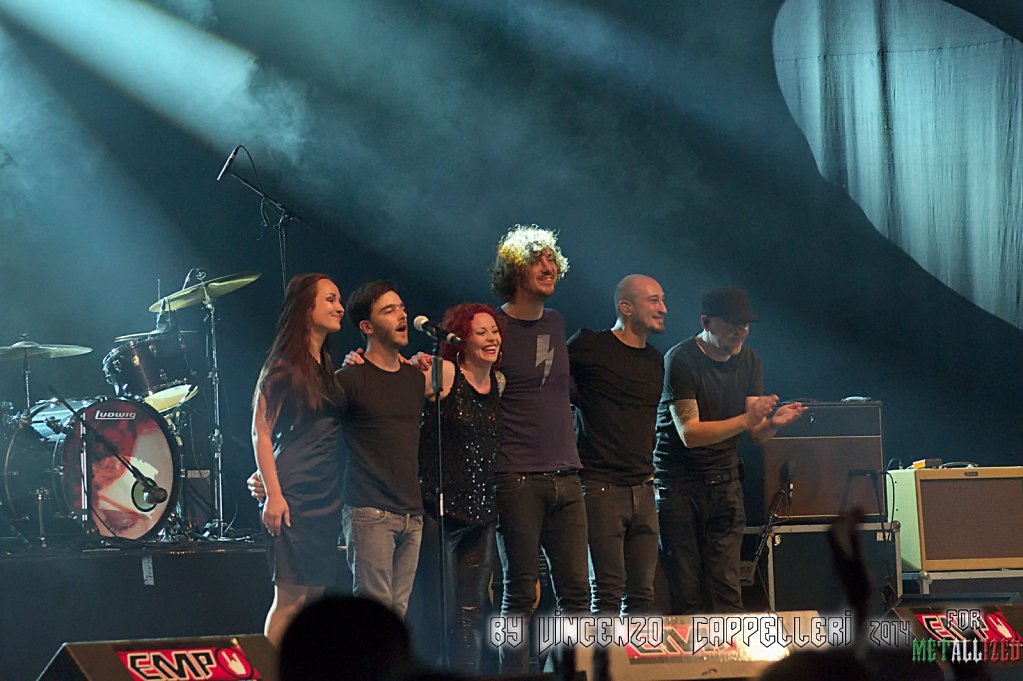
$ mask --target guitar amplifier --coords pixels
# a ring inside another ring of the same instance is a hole
[[[807,412],[798,420],[782,430],[771,440],[763,445],[763,464],[764,506],[769,509],[777,491],[788,489],[791,481],[791,498],[786,497],[779,507],[778,518],[804,521],[829,521],[855,506],[862,509],[867,520],[883,519],[885,515],[881,402],[867,402],[811,403]]]
[[[893,518],[902,524],[904,570],[911,572],[920,571],[1018,569],[1023,568],[1023,468],[1019,466],[999,467],[899,470],[889,472],[893,482]]]

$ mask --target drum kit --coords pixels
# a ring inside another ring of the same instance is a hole
[[[0,360],[21,361],[24,383],[24,410],[16,411],[12,402],[0,402],[0,524],[11,528],[25,543],[46,547],[51,537],[79,538],[98,535],[102,539],[136,541],[169,536],[168,522],[185,517],[182,489],[185,484],[181,431],[190,427],[186,404],[204,388],[210,390],[208,418],[212,517],[205,536],[224,540],[221,410],[219,361],[217,352],[215,300],[256,280],[261,273],[246,272],[210,279],[200,270],[193,270],[182,289],[159,299],[148,310],[158,313],[156,330],[119,336],[101,363],[103,372],[115,395],[64,399],[51,388],[54,399],[32,402],[31,365],[36,361],[70,357],[93,352],[88,346],[37,343],[25,337],[10,346],[0,346]],[[178,329],[173,312],[197,305],[205,310],[206,335]],[[204,385],[189,358],[189,346],[205,339],[208,380]],[[188,285],[194,272],[196,284]]]

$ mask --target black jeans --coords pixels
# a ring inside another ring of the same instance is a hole
[[[658,557],[658,521],[653,482],[630,486],[595,480],[585,480],[584,487],[587,516],[592,600],[591,611],[597,615],[618,616],[623,613],[633,615],[652,614],[654,598],[654,579]]]
[[[590,600],[587,563],[587,523],[582,487],[578,475],[498,473],[495,482],[498,516],[498,546],[504,572],[504,592],[502,610],[504,616],[522,616],[527,624],[532,614],[539,571],[538,548],[542,550],[550,568],[557,610],[562,614],[587,614]],[[528,672],[531,643],[527,634],[526,644],[511,650],[507,646],[500,648],[501,674]]]
[[[444,550],[447,554],[448,637],[450,657],[450,669],[461,675],[474,676],[479,674],[489,582],[492,574],[496,524],[470,526],[445,518]],[[436,518],[426,514],[414,596],[416,615],[422,630],[416,634],[428,641],[421,653],[424,657],[433,657],[433,661],[439,663],[443,652],[443,641],[440,629],[440,602],[438,571],[439,560],[437,540],[438,524]]]
[[[660,528],[661,560],[669,585],[672,613],[679,615],[701,612],[725,613],[742,612],[740,573],[740,556],[745,519],[742,484],[738,476],[726,482],[710,484],[703,480],[659,480],[658,512]]]

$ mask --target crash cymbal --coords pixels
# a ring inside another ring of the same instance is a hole
[[[152,331],[130,334],[119,336],[114,339],[115,344],[135,340],[145,340],[162,335],[175,334],[180,334],[187,337],[199,332],[192,330],[169,331],[156,329]]]
[[[70,357],[85,354],[92,352],[92,348],[83,346],[73,345],[41,344],[30,341],[21,341],[9,346],[0,346],[0,359],[22,360],[27,359],[44,359]]]
[[[173,311],[201,303],[209,299],[213,299],[234,291],[253,282],[262,275],[258,272],[242,272],[209,280],[183,289],[158,300],[148,308],[150,312]]]

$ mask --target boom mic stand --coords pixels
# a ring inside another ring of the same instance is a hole
[[[269,205],[278,211],[279,215],[273,228],[277,232],[282,281],[282,287],[286,291],[288,281],[287,274],[287,226],[293,221],[301,224],[321,235],[325,236],[324,232],[287,207],[282,203],[245,179],[229,169],[234,159],[234,152],[217,178],[217,182],[226,174],[234,178],[244,186],[261,197],[260,213],[263,226],[268,227],[267,215],[263,211],[265,206]],[[261,184],[249,151],[242,144],[235,151],[239,149],[244,150],[252,167],[257,184]]]

